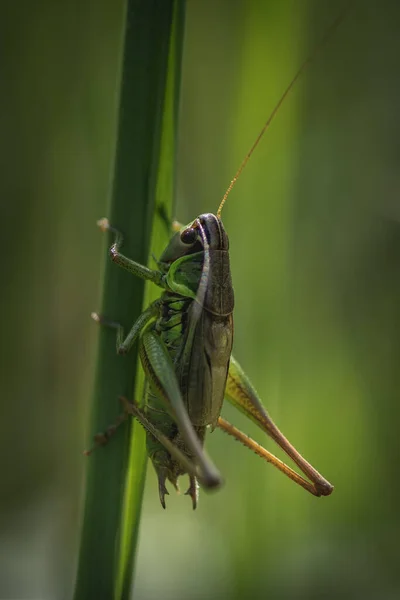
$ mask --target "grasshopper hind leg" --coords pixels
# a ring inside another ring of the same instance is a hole
[[[218,421],[218,426],[227,433],[231,435],[283,472],[291,479],[315,496],[327,496],[331,494],[334,488],[294,447],[285,437],[269,416],[261,402],[254,388],[236,360],[231,355],[226,391],[227,400],[254,422],[277,443],[299,468],[309,481],[305,479],[288,466],[229,423],[220,417]]]

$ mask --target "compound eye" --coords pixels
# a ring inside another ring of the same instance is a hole
[[[181,240],[184,244],[189,245],[190,245],[194,244],[197,239],[197,231],[193,228],[186,228],[181,234]]]

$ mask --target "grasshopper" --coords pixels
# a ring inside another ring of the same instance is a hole
[[[116,345],[118,354],[126,354],[138,341],[140,359],[147,378],[146,402],[143,409],[123,397],[124,411],[117,424],[123,421],[130,414],[140,422],[147,432],[147,451],[158,477],[158,488],[161,505],[165,508],[166,483],[168,479],[178,490],[178,477],[188,473],[190,484],[186,494],[191,497],[193,508],[197,506],[200,485],[207,489],[218,488],[222,482],[221,475],[203,449],[207,429],[220,428],[276,467],[300,486],[315,496],[326,496],[332,493],[333,487],[310,463],[306,461],[272,421],[253,386],[232,354],[234,297],[229,260],[229,240],[221,219],[221,211],[231,190],[282,103],[312,57],[308,57],[283,94],[231,182],[215,214],[204,213],[187,225],[175,224],[173,236],[157,262],[157,269],[151,269],[121,254],[123,235],[104,218],[97,223],[103,231],[110,231],[115,237],[109,252],[112,261],[136,276],[152,282],[162,289],[162,295],[144,311],[126,335],[122,326],[96,313],[91,314],[95,320],[116,330]],[[302,476],[219,415],[225,398],[273,439],[293,461],[306,477]],[[105,443],[115,430],[114,425],[106,433],[96,436],[96,445]],[[322,44],[343,18],[341,15],[332,25],[323,39]]]

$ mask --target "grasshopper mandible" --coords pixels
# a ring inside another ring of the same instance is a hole
[[[157,474],[160,501],[164,509],[167,479],[176,487],[178,478],[184,474],[189,474],[190,486],[186,493],[192,497],[193,509],[198,505],[198,484],[208,489],[220,487],[222,480],[220,474],[203,449],[206,431],[218,427],[235,438],[315,496],[326,496],[332,494],[333,486],[312,467],[287,440],[271,419],[246,375],[232,355],[234,298],[229,261],[229,240],[221,219],[221,211],[228,195],[282,103],[312,57],[308,57],[281,97],[230,184],[215,215],[210,213],[202,214],[186,226],[174,225],[175,232],[157,263],[158,269],[153,270],[126,257],[120,251],[123,241],[123,235],[103,218],[99,223],[100,229],[109,231],[116,236],[109,252],[113,261],[136,276],[152,282],[163,290],[160,298],[153,302],[136,321],[127,336],[120,324],[108,320],[94,312],[92,316],[96,321],[116,329],[117,353],[126,354],[138,340],[140,359],[148,381],[147,399],[143,409],[123,398],[125,412],[121,422],[129,413],[140,422],[147,432],[147,450]],[[225,398],[254,422],[278,444],[308,479],[299,474],[219,415]],[[115,428],[111,428],[108,433],[96,436],[96,444],[105,443]],[[343,15],[333,23],[321,43],[325,41],[342,20]]]

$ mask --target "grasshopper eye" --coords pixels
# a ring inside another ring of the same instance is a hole
[[[181,240],[184,244],[189,245],[190,245],[194,244],[197,239],[197,231],[193,228],[186,228],[181,234]]]

